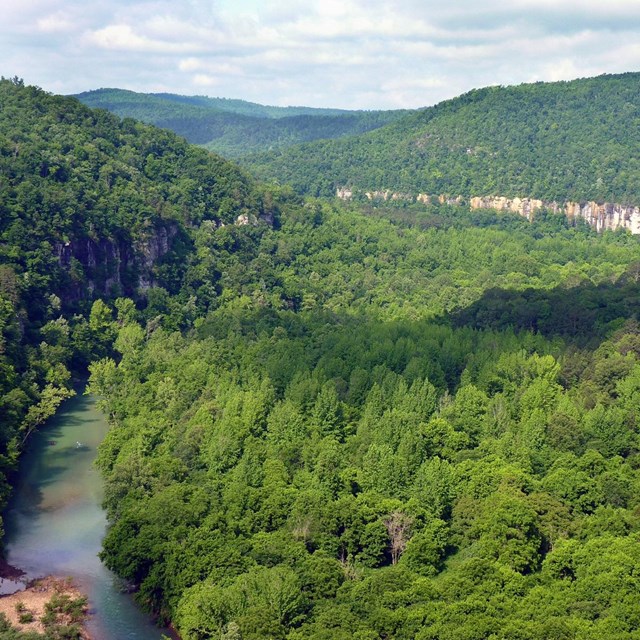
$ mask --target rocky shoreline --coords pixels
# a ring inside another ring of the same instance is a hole
[[[80,640],[92,640],[85,626],[89,613],[86,596],[81,593],[70,578],[62,578],[47,576],[27,582],[24,588],[11,594],[0,596],[0,614],[4,615],[12,627],[22,632],[33,632],[44,634],[46,630],[55,627],[71,628],[77,630],[77,635],[72,636]],[[15,580],[24,576],[24,572],[3,561],[0,564],[0,577]]]

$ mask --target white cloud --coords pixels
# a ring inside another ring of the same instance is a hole
[[[108,25],[102,29],[86,33],[83,39],[88,44],[108,50],[131,52],[156,53],[166,55],[191,51],[193,47],[190,42],[181,40],[172,42],[165,39],[156,39],[137,33],[131,25],[124,24]]]
[[[195,71],[202,68],[202,62],[196,58],[192,57],[190,58],[186,58],[179,61],[178,66],[179,70],[186,72]]]
[[[69,33],[74,31],[76,25],[68,17],[61,13],[57,12],[38,19],[36,23],[38,30],[44,33]]]
[[[217,79],[210,75],[204,74],[197,74],[193,76],[193,82],[195,86],[202,87],[215,87],[218,83]]]
[[[171,91],[183,94],[208,92],[273,104],[293,103],[357,108],[422,107],[480,86],[540,80],[552,80],[638,69],[640,58],[640,2],[622,0],[530,0],[461,0],[445,3],[439,0],[288,0],[266,3],[261,0],[190,0],[186,2],[152,0],[4,0],[0,28],[0,73],[7,76],[19,75],[52,91],[73,92],[104,86],[118,86],[140,91]]]

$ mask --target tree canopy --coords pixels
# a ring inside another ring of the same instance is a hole
[[[259,177],[291,184],[300,192],[313,195],[334,196],[337,187],[348,186],[364,191],[387,190],[403,193],[440,195],[530,197],[550,201],[602,201],[638,205],[640,201],[638,156],[640,149],[639,119],[640,73],[627,73],[564,82],[527,84],[513,87],[490,87],[475,90],[432,107],[412,113],[378,130],[338,140],[320,141],[257,155],[242,161]]]
[[[233,165],[168,133],[5,79],[0,84],[0,465],[3,501],[23,442],[73,390],[72,378],[90,370],[89,391],[98,394],[111,425],[96,462],[106,481],[104,504],[110,524],[101,556],[108,567],[136,586],[139,603],[175,624],[184,640],[215,638],[488,640],[564,638],[630,640],[637,637],[640,518],[638,415],[640,353],[638,238],[621,231],[601,233],[549,213],[530,221],[491,211],[466,212],[448,206],[364,205],[303,199],[286,187],[258,185]],[[498,95],[547,90],[537,85],[529,89],[492,89],[467,98],[469,106]],[[118,247],[119,261],[96,261],[101,246]],[[119,270],[129,250],[131,271]]]

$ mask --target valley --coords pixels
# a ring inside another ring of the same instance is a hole
[[[130,586],[139,608],[176,628],[182,639],[543,640],[550,638],[632,640],[637,632],[640,519],[640,444],[637,418],[640,389],[640,330],[637,162],[637,73],[566,82],[486,88],[410,113],[271,111],[254,104],[111,92],[102,98],[130,100],[138,108],[176,109],[196,131],[202,107],[277,122],[306,117],[317,134],[325,118],[357,118],[377,128],[330,140],[294,141],[257,154],[246,144],[237,164],[162,129],[12,80],[0,80],[0,462],[3,507],[25,474],[17,466],[46,423],[75,394],[74,381],[89,376],[88,390],[108,423],[104,438],[78,418],[71,439],[91,444],[107,526],[98,571],[111,571]],[[7,558],[25,569],[41,549],[49,536],[18,561],[9,516],[5,515]],[[55,540],[76,547],[64,530]],[[34,638],[8,629],[8,638]]]

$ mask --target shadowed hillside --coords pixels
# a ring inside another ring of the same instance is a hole
[[[270,107],[244,101],[196,96],[181,96],[173,94],[144,94],[116,89],[100,89],[79,94],[75,96],[88,106],[106,109],[122,117],[131,117],[163,128],[167,128],[183,136],[190,142],[204,146],[227,157],[236,157],[260,151],[287,147],[299,143],[320,139],[329,139],[356,134],[378,128],[401,117],[405,111],[349,111],[334,109],[318,109],[302,107]]]

